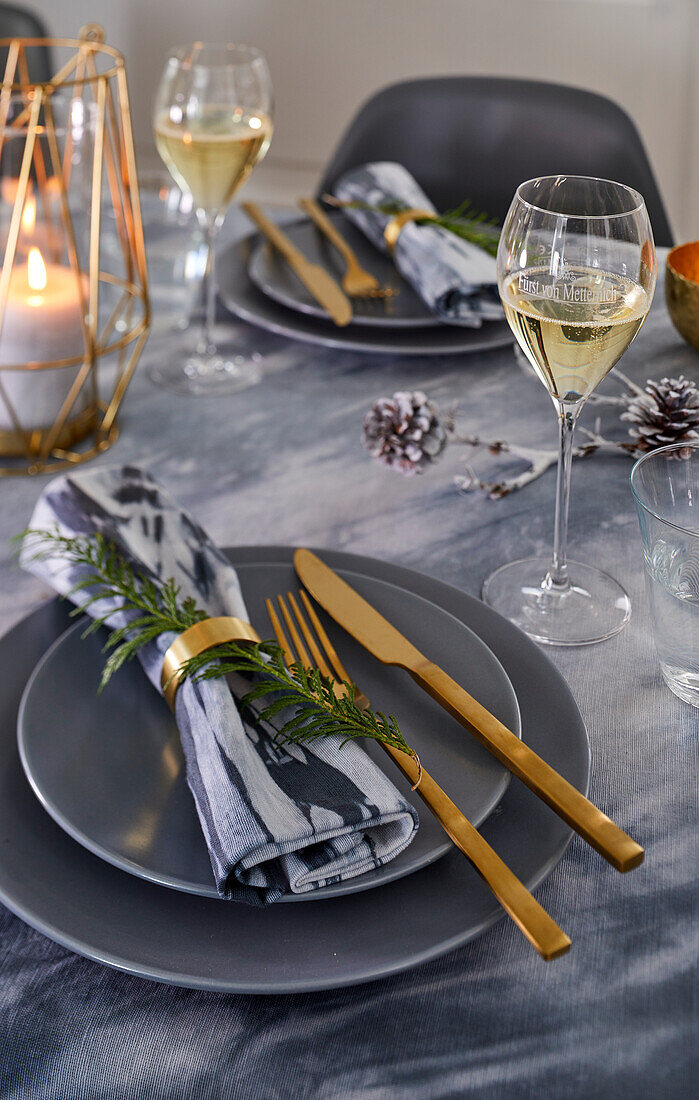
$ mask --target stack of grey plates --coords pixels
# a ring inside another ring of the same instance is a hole
[[[352,299],[353,319],[347,327],[337,327],[312,297],[279,253],[256,233],[231,246],[217,258],[217,278],[219,294],[226,307],[237,316],[259,327],[296,340],[338,349],[397,355],[440,355],[479,352],[507,345],[513,341],[506,320],[485,322],[480,328],[469,328],[445,323],[431,313],[409,284],[401,278],[389,257],[382,254],[338,211],[329,215],[355,253],[361,265],[378,279],[380,286],[393,292],[386,297],[356,298]],[[284,226],[284,232],[311,263],[320,265],[340,283],[344,270],[341,256],[310,220],[304,219]]]

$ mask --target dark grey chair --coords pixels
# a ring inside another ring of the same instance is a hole
[[[377,93],[362,107],[341,140],[325,172],[319,193],[330,190],[340,175],[348,169],[375,160],[398,161],[408,168],[440,212],[456,206],[465,199],[502,224],[518,183],[536,176],[554,174],[589,175],[616,180],[636,188],[646,201],[657,245],[669,246],[674,243],[667,215],[646,153],[634,123],[619,106],[602,96],[567,86],[526,80],[489,77],[445,77],[414,80],[393,85]]]
[[[0,38],[18,37],[25,38],[48,38],[48,31],[40,18],[29,10],[15,5],[0,3]],[[30,79],[35,82],[48,82],[53,75],[51,55],[49,47],[28,47],[27,54],[27,63]],[[7,56],[7,48],[1,48],[0,53],[0,75],[4,73]]]

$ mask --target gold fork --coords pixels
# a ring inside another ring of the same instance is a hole
[[[429,774],[416,759],[388,745],[381,743],[383,748],[394,761],[435,816],[453,842],[470,861],[510,916],[544,959],[550,960],[563,954],[569,949],[571,941]],[[307,669],[317,667],[323,676],[333,679],[338,685],[338,690],[345,690],[341,683],[350,679],[327,635],[306,592],[301,589],[300,596],[313,627],[312,631],[292,592],[287,593],[288,606],[282,594],[276,598],[291,640],[290,644],[271,598],[265,601],[274,633],[289,668],[298,663]],[[363,709],[369,706],[369,699],[357,690],[354,701]]]
[[[307,198],[299,199],[299,205],[340,253],[346,263],[346,270],[342,280],[342,288],[348,296],[357,298],[372,297],[390,297],[396,292],[390,288],[381,288],[377,278],[361,266],[354,252],[315,200]]]

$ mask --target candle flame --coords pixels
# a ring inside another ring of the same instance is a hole
[[[26,200],[21,220],[23,230],[28,234],[33,234],[36,220],[36,200],[33,195],[29,195]]]
[[[27,277],[30,290],[39,291],[45,289],[47,282],[47,278],[46,267],[39,249],[34,247],[29,250],[27,269]]]

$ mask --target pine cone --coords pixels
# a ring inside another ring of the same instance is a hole
[[[699,390],[694,382],[681,375],[675,379],[663,378],[659,382],[648,380],[643,394],[633,398],[620,419],[632,422],[629,433],[634,439],[638,450],[644,452],[672,444],[699,441]]]
[[[439,421],[437,408],[430,402],[422,391],[402,392],[398,391],[390,398],[380,398],[365,415],[363,423],[363,443],[372,456],[391,468],[408,476],[419,473],[442,452],[447,442],[447,433]]]

